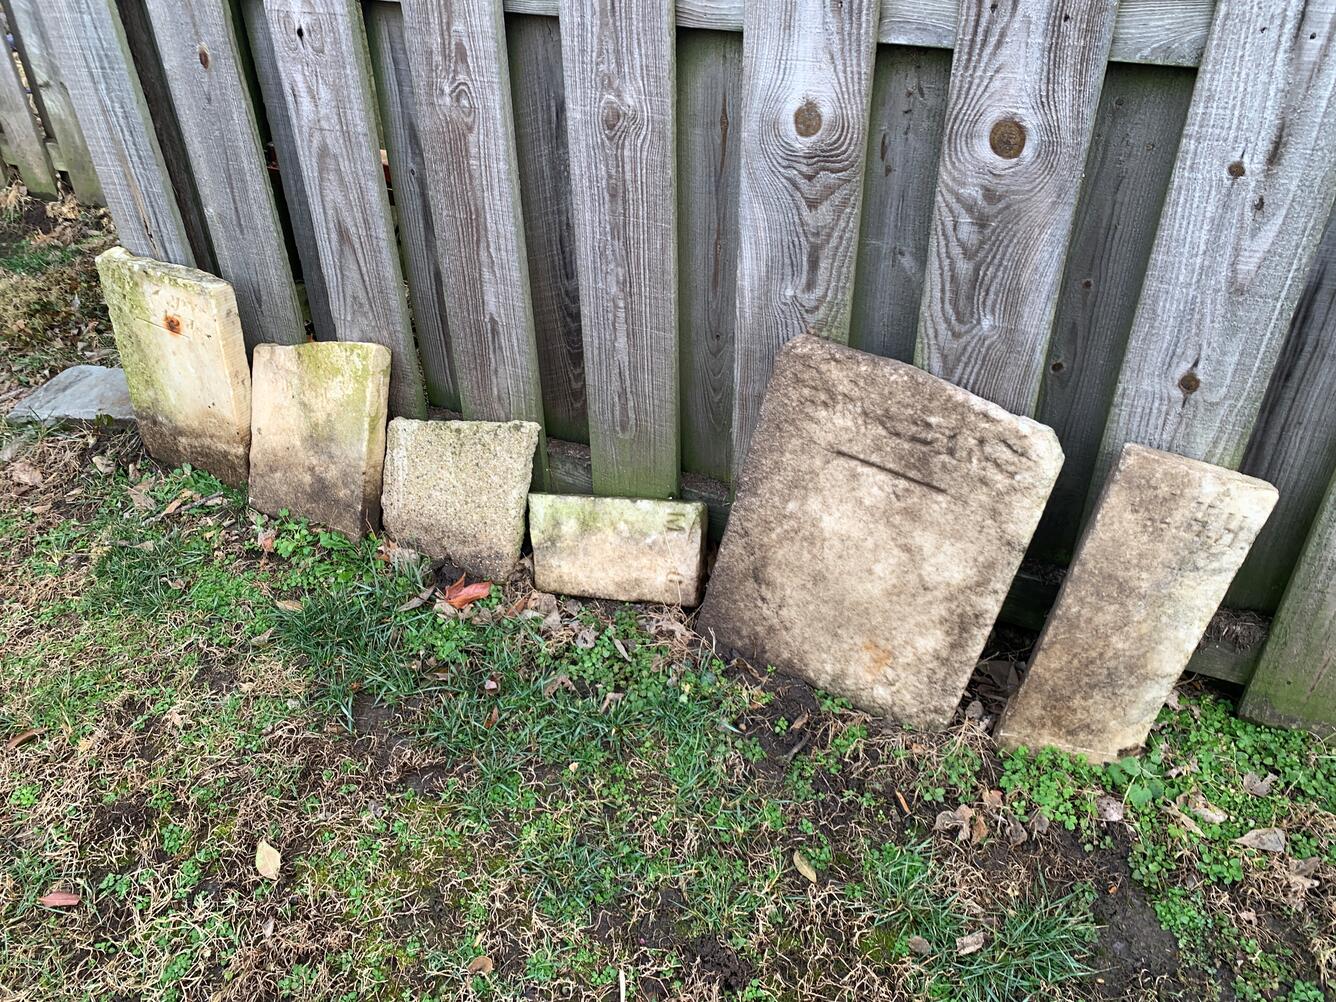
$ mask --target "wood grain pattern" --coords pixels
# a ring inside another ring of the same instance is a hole
[[[85,140],[67,90],[61,78],[53,47],[43,15],[41,0],[3,0],[3,8],[27,72],[27,78],[42,119],[59,149],[62,170],[68,175],[71,186],[80,199],[88,204],[102,204],[103,197]]]
[[[1194,73],[1177,68],[1111,65],[1104,85],[1060,291],[1036,417],[1057,431],[1066,459],[1031,548],[1031,557],[1059,563],[1069,562],[1079,534],[1086,493],[1097,459],[1104,425],[1133,318],[1193,88]]]
[[[746,8],[744,110],[741,133],[739,228],[742,235],[738,264],[733,459],[735,473],[744,463],[777,352],[786,342],[805,332],[847,342],[867,147],[868,117],[875,58],[875,31],[878,8],[874,0],[751,0]]]
[[[867,168],[849,342],[859,349],[908,362],[913,359],[936,182],[935,164],[939,163],[952,59],[947,51],[919,48],[880,47],[878,51],[871,106]]]
[[[679,30],[677,56],[679,121],[678,140],[678,226],[680,391],[682,414],[682,469],[727,483],[731,474],[731,431],[733,396],[737,258],[739,241],[738,218],[741,110],[743,79],[743,49],[741,34]]]
[[[1240,469],[1277,485],[1281,498],[1235,580],[1225,602],[1231,606],[1270,612],[1276,609],[1323,498],[1326,485],[1336,469],[1336,212],[1330,217]]]
[[[588,442],[588,423],[572,201],[560,29],[558,19],[513,14],[507,20],[507,38],[524,228],[544,412],[551,435],[576,442]]]
[[[58,192],[56,176],[48,155],[42,130],[30,106],[28,96],[20,78],[18,63],[6,40],[0,37],[0,55],[4,64],[0,71],[0,127],[6,160],[14,165],[25,185],[32,194],[47,197],[54,197]]]
[[[561,0],[561,28],[591,450],[595,493],[615,496],[676,497],[679,475],[678,329],[676,235],[674,30],[671,0]]]
[[[243,73],[231,9],[227,0],[146,0],[147,9],[199,201],[202,207],[219,276],[232,284],[248,349],[259,343],[297,344],[306,340],[304,323]]]
[[[325,281],[336,337],[342,341],[380,343],[392,354],[390,412],[395,416],[425,417],[425,391],[413,338],[378,146],[369,71],[369,57],[359,4],[354,0],[265,0],[266,18],[310,212],[316,247]]]
[[[1238,468],[1336,192],[1336,0],[1241,0],[1221,5],[1206,50],[1129,341],[1089,497],[1091,504],[1123,443],[1133,441],[1232,468]]]
[[[462,410],[466,418],[496,421],[518,419],[544,423],[518,186],[508,70],[501,7],[492,0],[408,0],[403,4],[406,40],[412,64],[418,122],[427,168],[427,181],[443,275],[453,357]]]
[[[411,70],[401,7],[396,3],[371,2],[365,8],[382,127],[388,155],[399,236],[416,338],[422,363],[429,401],[434,405],[459,410],[459,395],[450,352],[444,280],[427,184],[427,164],[422,136],[419,131]]]
[[[967,0],[961,10],[915,355],[916,364],[1017,414],[1030,415],[1035,406],[1088,145],[1106,65],[1113,24],[1114,0]]]
[[[134,254],[190,267],[196,263],[133,62],[122,25],[113,0],[44,0],[42,11],[58,62],[121,243]]]
[[[300,267],[300,280],[314,335],[317,340],[335,340],[335,327],[317,247],[312,219],[289,113],[274,55],[273,44],[263,0],[240,0],[240,9],[245,25],[250,54],[261,99],[259,103],[278,164],[279,188]]]
[[[1325,735],[1336,734],[1336,481],[1332,482],[1271,628],[1270,635],[1256,671],[1240,705],[1240,716],[1274,726],[1304,727]]]

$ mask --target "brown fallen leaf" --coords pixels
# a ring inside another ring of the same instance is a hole
[[[494,705],[484,722],[484,728],[489,730],[493,728],[499,719],[499,708]]]
[[[436,591],[436,585],[431,585],[408,599],[398,607],[397,611],[402,612],[414,610],[426,604],[432,598]]]
[[[1252,830],[1233,841],[1239,845],[1270,853],[1281,853],[1285,851],[1286,845],[1286,833],[1280,828],[1263,828]]]
[[[491,582],[479,582],[472,584],[465,584],[465,576],[461,575],[459,579],[448,587],[443,593],[443,598],[446,603],[456,609],[462,609],[475,602],[488,597],[491,592]]]
[[[543,691],[545,698],[550,698],[560,689],[567,689],[572,691],[576,691],[576,687],[569,677],[564,674],[560,674],[545,684]]]
[[[1245,792],[1252,796],[1265,797],[1270,794],[1278,776],[1273,773],[1269,773],[1263,778],[1252,772],[1247,772],[1243,778],[1242,785]]]
[[[988,826],[984,818],[981,814],[975,813],[971,821],[970,836],[972,842],[982,842],[987,836],[989,832]]]
[[[792,858],[795,867],[803,877],[813,884],[818,883],[818,876],[817,872],[812,864],[804,854],[799,850],[795,850]]]
[[[300,600],[283,599],[276,602],[276,606],[281,610],[290,613],[296,613],[302,611],[303,604]]]
[[[115,462],[105,455],[97,455],[92,457],[92,463],[99,473],[106,475],[111,474],[115,469]]]
[[[9,740],[6,745],[8,750],[15,750],[24,744],[40,735],[46,731],[46,727],[33,727],[25,730],[16,735]]]
[[[934,831],[945,832],[955,831],[957,841],[963,841],[971,835],[971,820],[974,814],[973,808],[961,803],[954,811],[942,811],[937,815],[933,827]]]
[[[268,554],[274,552],[277,536],[277,529],[272,527],[262,528],[257,526],[257,544],[263,553]]]
[[[44,474],[25,459],[12,464],[9,468],[9,475],[12,480],[19,484],[30,487],[38,487],[44,483]]]
[[[989,789],[984,792],[982,800],[985,807],[994,810],[1001,809],[1004,802],[1004,796],[1001,790]]]
[[[1228,815],[1214,807],[1199,792],[1195,791],[1186,798],[1186,804],[1189,811],[1200,820],[1210,824],[1220,824],[1228,820]]]
[[[917,955],[922,956],[928,956],[933,952],[930,943],[922,937],[917,935],[909,938],[907,944],[910,950]]]
[[[281,864],[281,852],[264,840],[260,840],[257,844],[255,858],[255,867],[260,876],[270,880],[278,880]]]
[[[983,929],[956,939],[956,951],[958,956],[966,956],[977,952],[982,949],[986,941],[986,933]]]
[[[46,907],[55,908],[65,908],[77,906],[81,901],[81,894],[61,891],[51,891],[37,899],[37,903]]]
[[[485,955],[481,955],[473,959],[469,964],[467,968],[467,972],[472,975],[488,975],[492,973],[494,969],[494,964],[491,958]]]

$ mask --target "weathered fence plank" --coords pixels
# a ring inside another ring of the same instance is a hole
[[[999,0],[966,0],[961,9],[915,357],[921,367],[1021,415],[1031,414],[1035,406],[1088,145],[1105,70],[1113,24],[1114,0]]]
[[[519,195],[503,22],[500,6],[488,0],[408,0],[403,5],[406,41],[412,64],[418,123],[427,165],[427,182],[443,275],[452,351],[462,410],[466,418],[499,421],[516,419],[544,423]],[[540,443],[537,464],[545,470],[544,448]]]
[[[800,334],[814,333],[843,343],[848,336],[867,146],[868,117],[874,67],[877,6],[874,0],[782,0],[772,5],[755,0],[746,6],[744,65],[745,93],[741,138],[739,227],[742,234],[738,263],[733,458],[735,472],[744,463],[776,356],[783,345]]]
[[[398,4],[374,2],[365,7],[382,126],[389,160],[399,236],[414,326],[430,403],[459,410],[459,396],[450,349],[443,276],[427,184],[427,166],[423,140],[420,134],[402,11]]]
[[[1336,465],[1336,211],[1329,220],[1241,466],[1242,471],[1274,483],[1280,490],[1280,501],[1232,585],[1226,603],[1234,607],[1272,612],[1277,608]]]
[[[423,417],[426,412],[424,386],[414,344],[378,146],[369,72],[369,57],[359,3],[354,0],[265,0],[266,19],[308,204],[320,265],[324,276],[336,337],[342,341],[380,343],[392,354],[390,410],[395,416]]]
[[[850,331],[850,344],[862,350],[904,361],[913,359],[936,181],[935,165],[939,163],[951,67],[951,54],[938,50],[883,47],[878,50],[871,105],[868,160]]]
[[[579,297],[579,287],[574,234],[560,29],[557,19],[512,14],[506,26],[523,219],[544,412],[550,435],[573,441],[588,442],[588,424]]]
[[[75,109],[121,243],[134,254],[192,267],[195,259],[175,197],[114,0],[48,0],[42,11],[72,104]]]
[[[594,489],[599,494],[672,498],[679,490],[678,325],[676,244],[674,30],[671,0],[632,0],[616,5],[597,0],[561,0],[561,28]]]
[[[1133,441],[1233,468],[1239,465],[1336,190],[1336,61],[1331,48],[1336,36],[1336,0],[1240,0],[1220,5],[1199,76],[1104,437],[1090,498],[1097,496],[1110,463],[1125,441]]]
[[[1193,72],[1174,68],[1116,65],[1109,67],[1103,90],[1055,316],[1036,417],[1059,433],[1066,459],[1031,549],[1031,555],[1063,564],[1071,558],[1080,530],[1085,499],[1152,244],[1193,87]]]
[[[45,145],[40,126],[30,107],[27,94],[20,78],[18,65],[6,39],[0,37],[0,50],[5,66],[0,72],[0,122],[7,159],[17,168],[20,177],[31,194],[54,198],[58,193],[57,179]]]
[[[742,37],[735,33],[679,31],[677,55],[679,123],[678,134],[678,241],[682,431],[682,469],[727,483],[730,477],[736,307],[736,282],[739,233],[737,221],[743,69]]]
[[[146,0],[149,19],[209,234],[219,276],[232,285],[248,349],[259,343],[297,344],[305,340],[304,323],[243,72],[229,0]]]
[[[75,193],[86,203],[102,204],[103,196],[82,131],[60,72],[39,0],[3,0],[3,8],[27,72],[28,82],[43,119],[58,147],[64,170]]]
[[[1336,479],[1331,484],[1280,607],[1272,623],[1267,644],[1240,707],[1240,714],[1248,719],[1275,726],[1306,727],[1325,734],[1336,734]]]

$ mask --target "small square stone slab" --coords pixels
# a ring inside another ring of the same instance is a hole
[[[385,530],[399,542],[436,558],[446,558],[473,575],[503,581],[517,563],[524,537],[526,504],[541,427],[531,422],[421,421],[398,417],[389,423],[382,503]]]
[[[1054,431],[908,365],[805,335],[788,343],[778,357],[696,629],[754,661],[792,672],[867,709],[922,729],[948,725],[1010,586],[1063,461]]]
[[[391,355],[384,346],[369,343],[323,342],[293,346],[257,345],[254,352],[254,396],[250,502],[254,508],[273,515],[284,509],[357,538],[379,526]]]
[[[99,255],[97,266],[139,431],[151,456],[171,466],[189,463],[237,487],[247,482],[250,435],[251,379],[233,289],[227,282],[203,272],[132,255],[118,246]]]
[[[999,722],[995,737],[1004,748],[1052,746],[1100,763],[1137,753],[1279,496],[1273,485],[1237,472],[1130,443],[1123,450],[1095,508],[1057,600],[1034,651],[1024,682]]]
[[[64,370],[27,396],[9,413],[8,420],[14,424],[33,423],[47,425],[63,423],[91,423],[103,418],[116,426],[134,423],[135,418],[124,369],[91,365],[77,365]]]
[[[698,604],[703,578],[703,562],[707,512],[703,503],[677,501],[540,494],[529,495],[530,534],[533,548],[535,586],[541,591],[578,596],[689,606]]]

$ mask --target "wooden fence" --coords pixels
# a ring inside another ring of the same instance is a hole
[[[215,271],[235,285],[249,342],[335,338],[381,341],[394,353],[393,411],[421,416],[429,403],[477,419],[524,418],[544,422],[551,484],[611,494],[704,497],[722,512],[779,345],[806,330],[914,363],[1058,430],[1068,459],[1031,556],[1058,565],[1069,559],[1087,507],[1117,449],[1129,439],[1255,473],[1280,487],[1280,505],[1234,586],[1228,604],[1269,614],[1277,608],[1336,465],[1336,224],[1327,225],[1336,185],[1336,0],[852,0],[504,0],[213,0],[39,0],[3,0],[38,106],[32,119],[13,79],[3,80],[6,156],[28,180],[43,151],[58,150],[75,189],[92,197],[96,180],[130,251]],[[1009,608],[1021,620],[1042,614],[1043,582],[1021,580]],[[1246,679],[1248,661],[1205,658],[1204,671]]]

